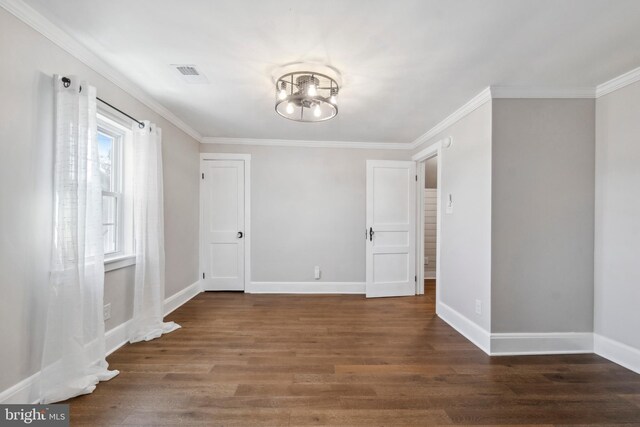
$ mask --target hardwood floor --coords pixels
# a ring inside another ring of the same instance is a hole
[[[640,376],[595,355],[489,357],[434,315],[433,283],[429,283],[426,296],[367,300],[362,296],[349,295],[331,296],[256,295],[237,293],[203,293],[168,316],[184,328],[151,342],[126,345],[108,358],[112,368],[121,370],[120,376],[100,384],[94,393],[70,400],[73,425],[145,425],[274,426],[335,425],[534,424],[640,424]]]

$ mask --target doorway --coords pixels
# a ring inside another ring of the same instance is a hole
[[[438,302],[441,298],[440,290],[442,286],[440,277],[441,217],[442,160],[441,152],[442,142],[440,141],[422,150],[411,158],[417,162],[417,170],[418,176],[416,221],[418,226],[416,236],[417,243],[416,260],[418,280],[416,287],[416,294],[423,294],[433,299],[437,313]]]
[[[423,198],[424,214],[422,218],[423,224],[423,244],[424,248],[423,263],[423,271],[424,277],[423,282],[424,290],[424,294],[435,302],[436,273],[437,253],[437,244],[438,228],[437,213],[439,209],[439,194],[437,178],[438,158],[439,157],[435,156],[427,159],[423,162],[425,183],[423,190]]]

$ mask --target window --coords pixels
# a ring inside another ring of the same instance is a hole
[[[122,160],[121,156],[122,136],[104,129],[98,129],[98,137],[99,166],[102,186],[103,226],[104,250],[105,255],[112,255],[118,253],[123,239],[121,238],[122,226],[122,206],[123,202],[122,187]]]
[[[131,186],[129,182],[131,175],[128,170],[130,165],[130,147],[131,131],[122,123],[102,112],[97,115],[98,130],[97,137],[100,175],[102,190],[102,216],[105,263],[133,255],[133,215],[131,199]]]

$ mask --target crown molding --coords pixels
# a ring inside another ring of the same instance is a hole
[[[565,98],[572,99],[581,99],[579,98],[591,99],[595,98],[595,89],[592,87],[541,87],[519,86],[491,86],[491,95],[493,99],[506,99],[515,98],[534,99],[538,98],[543,99],[561,99]]]
[[[263,146],[295,147],[318,148],[340,148],[363,149],[400,150],[407,150],[413,148],[412,144],[408,143],[363,142],[347,141],[327,141],[305,140],[264,139],[246,138],[207,137],[206,137],[203,137],[201,142],[207,144],[238,145]]]
[[[0,0],[0,6],[61,48],[120,88],[196,140],[201,141],[202,135],[169,110],[114,68],[66,32],[21,0]]]
[[[595,92],[597,98],[601,97],[626,86],[634,83],[640,81],[640,67],[639,67],[612,79],[597,86]]]
[[[488,87],[481,92],[451,114],[428,131],[420,136],[410,143],[411,149],[415,149],[420,145],[428,141],[464,117],[492,99],[491,87]]]

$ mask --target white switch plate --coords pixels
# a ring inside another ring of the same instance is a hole
[[[482,313],[482,304],[481,300],[476,299],[475,304],[475,310],[476,314],[481,315]]]
[[[103,310],[103,316],[105,321],[111,318],[111,303],[108,304],[104,305]]]
[[[315,266],[314,272],[314,276],[315,280],[319,280],[320,278],[320,268],[319,266]]]
[[[429,263],[429,258],[427,255],[425,258],[425,265],[428,265]]]

